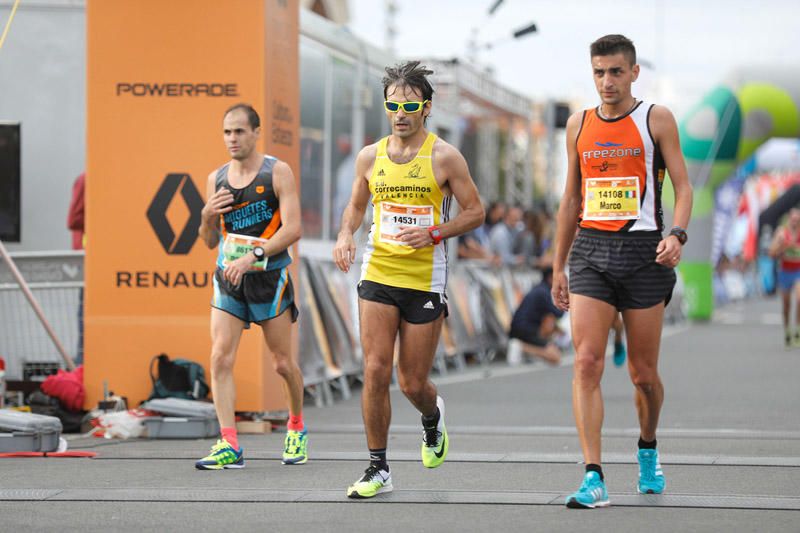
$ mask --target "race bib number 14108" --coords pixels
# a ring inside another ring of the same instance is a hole
[[[632,220],[640,218],[640,200],[639,179],[635,177],[623,177],[619,178],[586,178],[585,180],[583,220]]]

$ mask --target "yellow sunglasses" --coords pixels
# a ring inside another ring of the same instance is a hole
[[[422,102],[408,101],[410,102],[396,102],[388,100],[384,102],[384,106],[386,110],[393,113],[398,111],[401,107],[405,113],[415,113],[420,111],[429,100],[426,100]]]

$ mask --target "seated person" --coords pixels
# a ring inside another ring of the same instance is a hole
[[[516,339],[521,341],[524,355],[537,357],[553,364],[559,364],[561,357],[561,350],[553,340],[554,334],[560,331],[557,326],[557,320],[563,316],[563,312],[554,305],[551,295],[552,279],[552,268],[544,268],[542,282],[532,288],[524,298],[513,316],[509,335],[510,339]]]

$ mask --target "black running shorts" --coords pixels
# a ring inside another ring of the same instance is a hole
[[[631,232],[622,234],[582,228],[574,241],[569,259],[569,292],[601,300],[615,307],[619,311],[650,308],[662,302],[669,303],[676,281],[676,275],[674,269],[655,263],[657,245],[662,239],[660,232]]]
[[[445,295],[440,293],[421,291],[413,289],[394,287],[366,280],[362,280],[358,285],[358,294],[361,299],[394,306],[399,309],[401,318],[407,322],[415,324],[422,324],[434,321],[443,313],[448,317],[448,309]]]

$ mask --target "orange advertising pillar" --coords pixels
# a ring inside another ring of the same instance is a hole
[[[87,212],[85,338],[86,408],[94,407],[102,397],[104,381],[112,392],[127,397],[133,407],[148,397],[152,387],[149,375],[149,361],[159,352],[203,363],[210,382],[210,305],[215,255],[197,236],[208,173],[230,160],[222,139],[223,112],[237,102],[249,102],[262,114],[261,150],[288,162],[299,180],[299,113],[298,36],[299,8],[297,0],[89,0],[87,7]],[[239,348],[235,371],[238,411],[266,411],[286,409],[281,380],[275,372],[258,326],[246,331]]]

